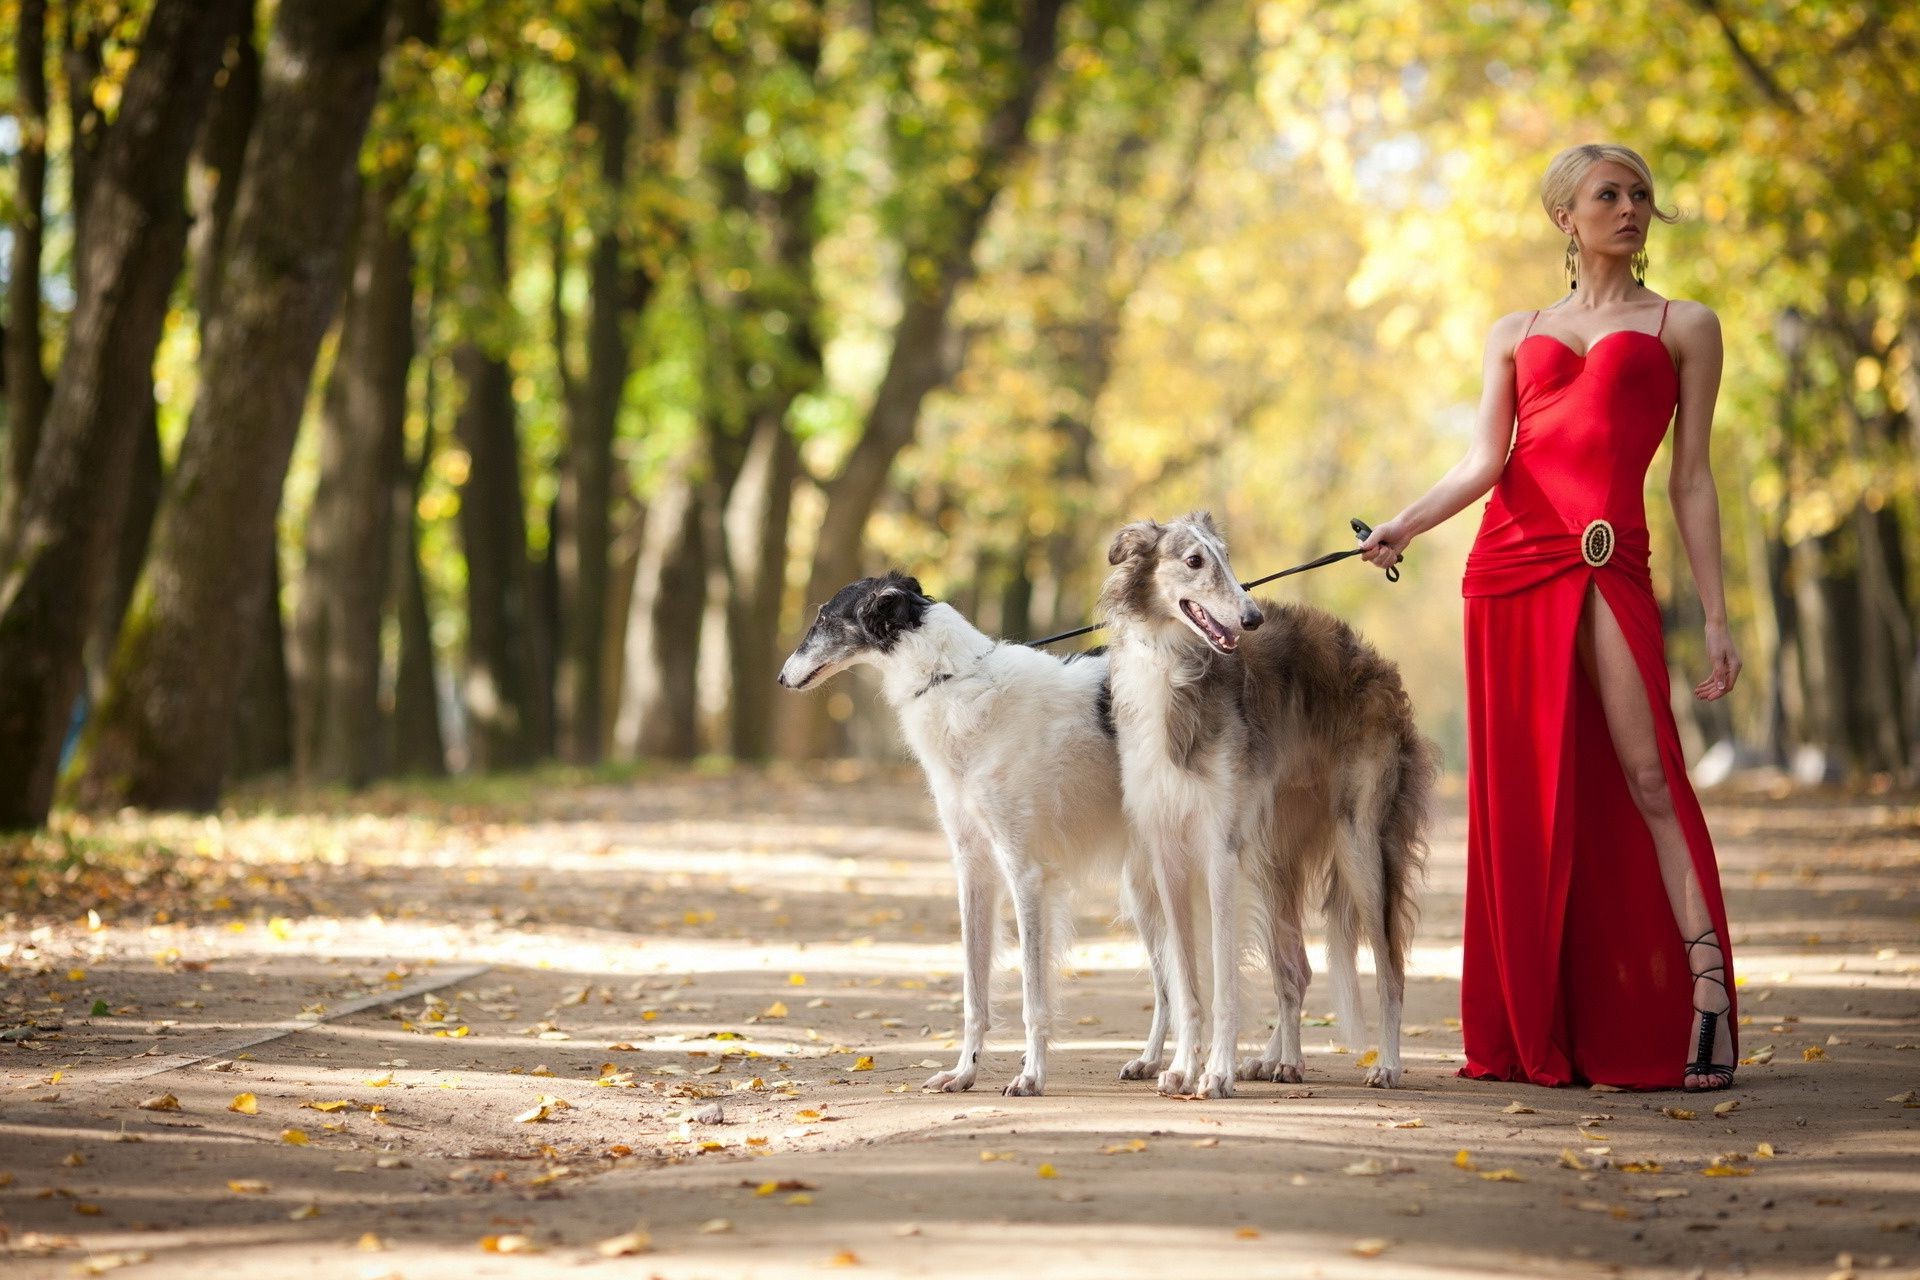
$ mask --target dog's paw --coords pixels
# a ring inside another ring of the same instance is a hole
[[[1162,1095],[1173,1096],[1184,1096],[1188,1094],[1188,1074],[1175,1069],[1170,1069],[1159,1072],[1156,1084],[1157,1091]]]
[[[1209,1071],[1200,1075],[1198,1082],[1193,1091],[1195,1095],[1206,1098],[1217,1098],[1222,1099],[1232,1097],[1234,1092],[1234,1082],[1231,1074],[1223,1071]]]
[[[1304,1078],[1300,1064],[1285,1062],[1276,1058],[1249,1057],[1240,1061],[1235,1074],[1237,1079],[1244,1081],[1272,1081],[1286,1083],[1299,1083]]]
[[[1043,1079],[1036,1074],[1023,1071],[1009,1082],[1003,1090],[1003,1096],[1023,1097],[1040,1096],[1043,1092]]]
[[[950,1070],[939,1072],[928,1078],[921,1087],[925,1091],[958,1092],[970,1090],[975,1082],[976,1073],[972,1070],[959,1071]]]
[[[1401,1083],[1402,1075],[1400,1068],[1392,1068],[1382,1065],[1375,1065],[1365,1071],[1363,1078],[1365,1086],[1373,1088],[1395,1088]]]
[[[1119,1077],[1123,1080],[1142,1080],[1155,1077],[1162,1071],[1165,1063],[1164,1057],[1150,1059],[1142,1056],[1125,1063],[1120,1070]]]

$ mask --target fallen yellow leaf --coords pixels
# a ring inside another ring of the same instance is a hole
[[[1753,1158],[1760,1159],[1770,1159],[1775,1158],[1775,1150],[1770,1142],[1759,1142],[1756,1147]]]
[[[723,1218],[712,1218],[703,1223],[698,1229],[701,1234],[724,1234],[732,1231],[733,1225],[730,1220]]]
[[[85,981],[88,975],[86,969],[77,967],[69,970],[67,974],[67,979],[71,982],[77,983]]]
[[[391,1071],[369,1079],[365,1083],[371,1087],[387,1087],[393,1083],[393,1075]]]
[[[235,1096],[227,1109],[232,1112],[247,1115],[258,1115],[258,1103],[255,1095],[249,1092],[242,1092]]]
[[[324,1113],[332,1113],[350,1108],[353,1104],[348,1099],[322,1102],[309,1101],[301,1104],[302,1108],[309,1109]]]
[[[1468,1149],[1460,1149],[1453,1160],[1455,1166],[1463,1170],[1471,1170],[1477,1168]]]
[[[1809,1062],[1826,1059],[1827,1055],[1825,1049],[1819,1046],[1809,1046],[1803,1049],[1803,1060]]]
[[[1516,1100],[1511,1102],[1502,1110],[1502,1114],[1536,1114],[1535,1109]]]
[[[797,987],[806,985],[807,979],[805,975],[800,973],[790,973],[788,979],[789,985]]]
[[[1056,1178],[1058,1175],[1057,1170],[1049,1163],[1043,1163],[1036,1169],[1036,1174],[1039,1178],[1048,1179]]]
[[[832,1256],[828,1261],[828,1265],[842,1267],[860,1266],[860,1258],[852,1250],[841,1250]]]
[[[1701,1170],[1702,1176],[1719,1177],[1750,1176],[1753,1171],[1749,1168],[1724,1163],[1717,1159]]]
[[[649,1251],[651,1247],[651,1238],[649,1233],[643,1229],[637,1228],[623,1234],[599,1242],[596,1246],[596,1251],[600,1256],[610,1258],[634,1255]]]
[[[154,1111],[181,1111],[181,1105],[177,1097],[169,1092],[145,1099],[138,1104],[139,1109]]]
[[[1657,1174],[1663,1172],[1663,1167],[1660,1163],[1653,1161],[1630,1161],[1626,1162],[1616,1162],[1614,1167],[1620,1171],[1630,1173]]]
[[[368,1252],[381,1251],[386,1247],[383,1239],[373,1232],[366,1232],[358,1239],[356,1246],[359,1250]]]
[[[1379,1052],[1374,1049],[1368,1049],[1359,1057],[1358,1064],[1364,1068],[1374,1066],[1379,1061]]]
[[[318,1205],[314,1203],[309,1203],[293,1210],[288,1214],[288,1218],[295,1221],[308,1220],[319,1216],[321,1211]]]
[[[1394,1122],[1391,1127],[1397,1129],[1415,1129],[1424,1127],[1424,1121],[1420,1118],[1416,1117],[1410,1119],[1398,1122]]]
[[[1125,1142],[1113,1143],[1103,1148],[1102,1155],[1113,1155],[1144,1152],[1147,1148],[1147,1144],[1144,1139],[1136,1137]]]
[[[1235,1232],[1235,1238],[1249,1240],[1259,1238],[1260,1232],[1255,1228],[1251,1226],[1241,1226]]]
[[[1684,1121],[1691,1121],[1698,1118],[1695,1111],[1673,1107],[1662,1107],[1661,1113],[1669,1118]]]
[[[761,1013],[761,1017],[774,1019],[788,1017],[789,1009],[783,1001],[776,1001]]]
[[[503,1234],[483,1236],[478,1246],[485,1252],[496,1254],[531,1254],[540,1252],[538,1245],[528,1236],[521,1234]]]
[[[281,1140],[290,1145],[303,1146],[309,1144],[309,1136],[305,1131],[297,1128],[282,1129],[280,1136]]]
[[[860,1055],[850,1070],[857,1071],[869,1071],[874,1069],[874,1061],[872,1057],[867,1055]]]
[[[1559,1154],[1559,1163],[1561,1167],[1579,1170],[1584,1170],[1588,1167],[1582,1160],[1579,1155],[1570,1148],[1562,1148]]]
[[[238,1194],[265,1194],[269,1189],[268,1184],[258,1179],[230,1179],[227,1184],[231,1192]]]
[[[1380,1238],[1366,1238],[1356,1241],[1351,1247],[1351,1251],[1354,1255],[1365,1258],[1377,1257],[1391,1247],[1391,1241]]]
[[[1713,1110],[1714,1116],[1726,1116],[1739,1107],[1739,1100],[1735,1099],[1714,1104]]]
[[[1520,1182],[1525,1180],[1512,1169],[1500,1169],[1491,1171],[1483,1171],[1478,1174],[1484,1180],[1498,1182]]]
[[[810,1206],[813,1202],[813,1197],[807,1192],[797,1192],[788,1196],[786,1203],[795,1206]]]
[[[1015,1158],[1015,1153],[1011,1151],[999,1152],[988,1150],[982,1150],[979,1154],[980,1162],[1010,1161]]]

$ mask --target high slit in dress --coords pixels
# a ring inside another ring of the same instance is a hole
[[[1660,616],[1651,584],[1643,485],[1678,402],[1678,373],[1663,339],[1665,307],[1658,331],[1611,332],[1581,355],[1551,335],[1526,333],[1515,352],[1517,435],[1467,561],[1463,582],[1469,742],[1468,868],[1462,994],[1465,1076],[1551,1085],[1598,1083],[1637,1089],[1679,1088],[1694,1047],[1693,980],[1648,828],[1632,800],[1598,696],[1577,655],[1577,629],[1590,584],[1596,587],[1631,647],[1651,711],[1666,783],[1719,944],[1729,999],[1734,991],[1730,942],[1711,839],[1688,777],[1671,708]],[[1737,1036],[1737,1012],[1728,1007],[1729,1033]]]

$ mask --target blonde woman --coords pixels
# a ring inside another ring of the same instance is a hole
[[[1650,224],[1676,220],[1658,207],[1648,164],[1625,146],[1588,144],[1562,151],[1546,172],[1541,202],[1567,241],[1568,294],[1549,308],[1504,316],[1488,335],[1478,424],[1470,451],[1427,493],[1372,533],[1362,554],[1375,565],[1393,564],[1411,542],[1493,488],[1464,573],[1469,749],[1469,857],[1462,1009],[1468,1076],[1543,1084],[1600,1083],[1630,1088],[1722,1089],[1731,1085],[1736,1054],[1732,962],[1713,846],[1687,774],[1671,710],[1659,612],[1649,578],[1644,476],[1672,423],[1671,507],[1704,608],[1711,674],[1693,690],[1704,701],[1726,696],[1741,668],[1726,622],[1717,500],[1709,467],[1709,434],[1723,361],[1718,318],[1701,303],[1667,300],[1644,284]]]

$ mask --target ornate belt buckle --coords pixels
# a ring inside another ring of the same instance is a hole
[[[1601,567],[1610,560],[1616,545],[1615,532],[1610,522],[1604,519],[1595,519],[1586,527],[1581,536],[1581,550],[1585,563],[1592,567]]]

